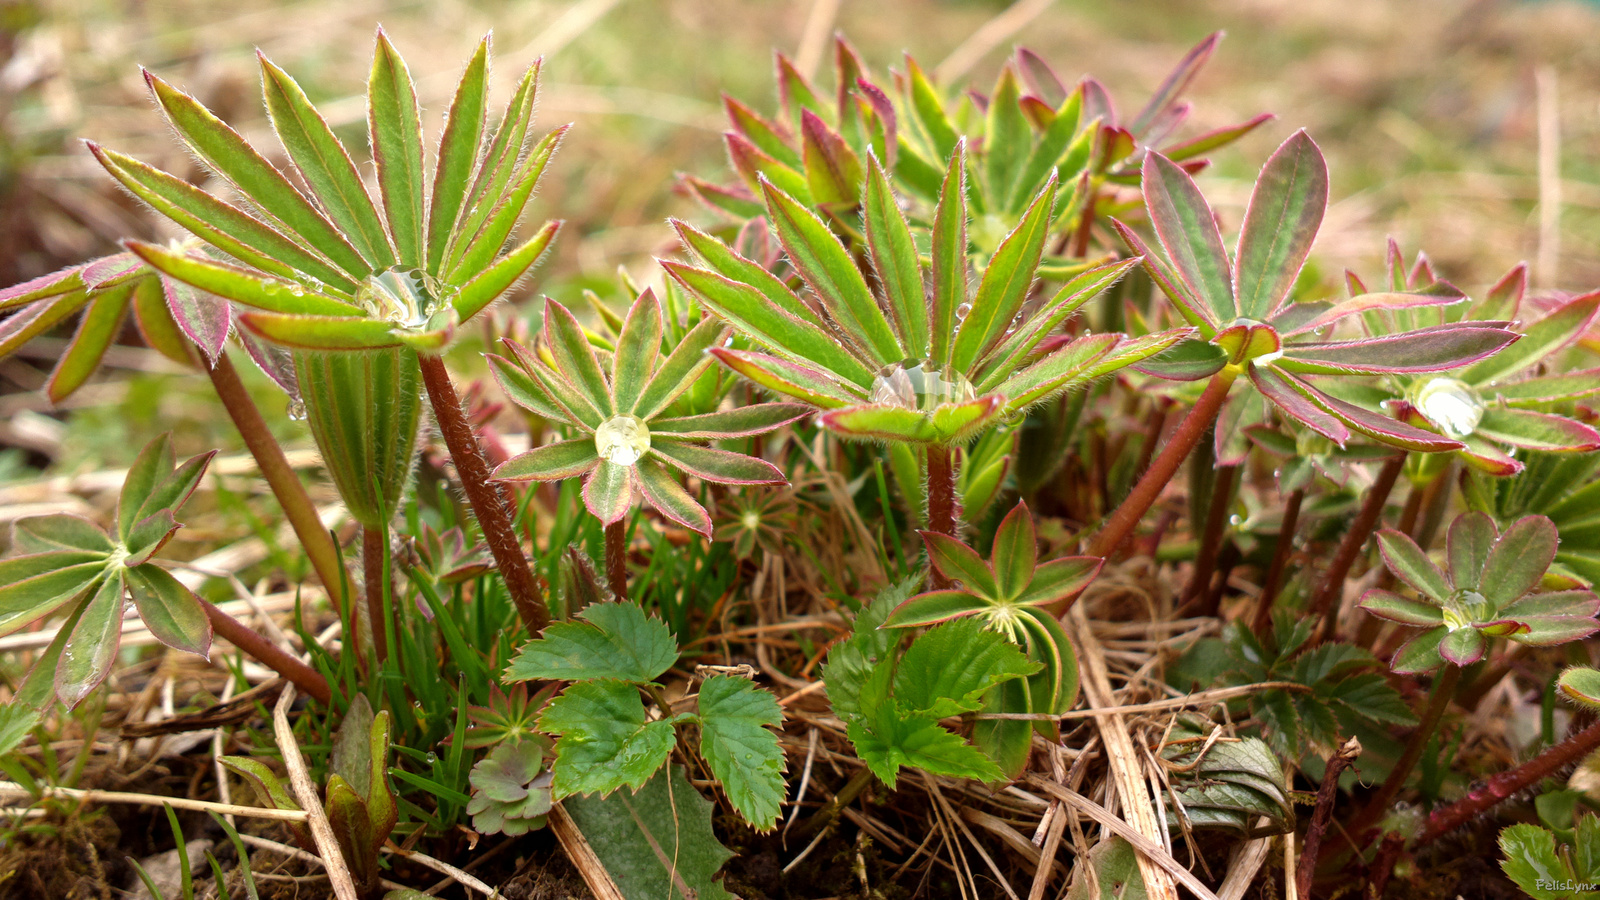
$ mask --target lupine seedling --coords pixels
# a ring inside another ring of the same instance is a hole
[[[713,532],[710,515],[673,475],[675,469],[713,483],[743,485],[785,483],[784,474],[765,460],[702,445],[706,441],[727,440],[765,433],[803,417],[810,409],[798,404],[764,403],[690,416],[672,415],[673,402],[712,364],[705,351],[726,337],[727,326],[708,318],[667,355],[661,355],[662,313],[653,293],[646,292],[631,306],[606,372],[573,314],[554,300],[546,302],[544,331],[538,351],[507,341],[514,360],[494,358],[496,375],[512,400],[549,420],[565,424],[581,435],[531,449],[496,468],[494,478],[506,481],[548,481],[583,476],[585,507],[606,526],[607,573],[612,591],[619,599],[627,596],[623,521],[637,489],[650,506],[671,520],[709,538]]]
[[[1028,678],[1011,681],[984,699],[989,712],[1055,715],[1071,708],[1079,692],[1076,654],[1053,610],[1060,609],[1092,583],[1104,561],[1093,557],[1063,557],[1039,564],[1034,520],[1025,503],[1020,503],[1003,519],[995,535],[990,561],[984,559],[977,551],[949,536],[933,532],[922,532],[931,564],[949,582],[960,586],[918,594],[892,610],[884,627],[924,626],[968,617],[1023,648],[1029,660],[1038,664],[1040,669]],[[978,743],[1010,773],[1016,773],[1026,761],[1034,727],[1028,720],[983,720],[977,732]],[[1037,729],[1049,736],[1056,730],[1041,722]]]
[[[969,286],[965,149],[957,146],[951,156],[933,228],[931,266],[922,265],[911,230],[881,166],[869,159],[864,204],[869,274],[864,274],[839,239],[805,206],[771,183],[763,183],[765,206],[786,254],[822,311],[815,310],[786,283],[723,244],[681,222],[675,224],[686,246],[705,264],[705,268],[664,260],[668,273],[700,301],[770,353],[715,346],[711,352],[726,365],[761,386],[822,408],[821,424],[845,437],[917,444],[927,449],[929,526],[947,535],[955,533],[954,478],[949,449],[1004,418],[1017,416],[1036,403],[1166,349],[1186,334],[1182,329],[1135,340],[1104,334],[1045,342],[1052,330],[1131,267],[1131,260],[1106,264],[1079,275],[1042,303],[1029,302],[1057,192],[1053,179],[1033,200],[1022,220],[987,262],[975,290]]]

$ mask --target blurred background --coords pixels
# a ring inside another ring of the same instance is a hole
[[[1259,163],[1294,129],[1306,127],[1331,158],[1334,201],[1315,256],[1332,284],[1343,267],[1375,278],[1390,234],[1409,252],[1426,249],[1442,276],[1477,293],[1521,259],[1534,264],[1535,287],[1579,292],[1600,286],[1600,5],[1577,2],[1399,0],[1020,0],[470,0],[218,3],[213,0],[35,0],[0,4],[0,278],[7,285],[107,251],[124,235],[163,236],[155,222],[113,186],[78,141],[86,137],[185,176],[200,177],[148,102],[140,65],[190,91],[261,147],[275,147],[262,108],[254,53],[259,50],[299,79],[350,144],[365,144],[363,93],[375,26],[382,24],[412,66],[431,132],[478,37],[493,31],[495,100],[503,101],[520,70],[541,54],[546,58],[540,126],[574,123],[530,217],[567,219],[556,255],[527,289],[572,301],[582,287],[614,289],[617,266],[652,281],[651,255],[672,249],[665,217],[714,218],[674,188],[679,171],[724,181],[721,91],[769,112],[776,106],[771,52],[787,52],[831,86],[829,36],[845,33],[879,75],[910,53],[945,82],[987,92],[1003,60],[1018,44],[1036,50],[1068,81],[1092,72],[1126,111],[1138,108],[1187,49],[1216,29],[1228,35],[1187,95],[1195,109],[1181,137],[1270,110],[1280,117],[1218,155],[1200,182],[1233,230]],[[111,429],[98,440],[64,446],[61,432],[49,440],[57,460],[105,444],[138,447],[138,435],[121,432],[174,400],[135,386],[73,401],[100,410],[68,428]],[[22,355],[0,364],[0,421],[44,401],[16,397],[36,387],[49,362]],[[167,377],[154,362],[136,379]]]

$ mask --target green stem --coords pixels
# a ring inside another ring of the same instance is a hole
[[[275,671],[319,702],[326,704],[331,703],[331,690],[328,682],[321,674],[276,646],[261,635],[209,602],[201,599],[201,603],[216,634]]]
[[[1347,830],[1358,837],[1381,818],[1400,791],[1431,739],[1436,736],[1439,722],[1453,697],[1461,675],[1461,667],[1447,662],[1444,670],[1434,682],[1427,707],[1418,726],[1411,735],[1401,757],[1377,792],[1369,800],[1365,807],[1353,817]]]
[[[873,777],[870,768],[863,765],[834,797],[815,814],[800,824],[796,830],[796,838],[805,839],[830,825],[845,807],[855,800],[868,785]]]
[[[490,472],[442,359],[436,355],[420,354],[419,360],[424,383],[438,425],[466,494],[505,585],[530,635],[538,635],[550,621],[550,615],[513,526],[509,505],[498,486],[490,481]]]
[[[604,528],[605,561],[608,584],[615,600],[622,602],[628,600],[627,577],[627,523],[624,518],[608,524]]]
[[[271,433],[226,353],[220,353],[208,372],[217,393],[297,537],[313,568],[333,602],[340,603],[346,581],[337,549],[329,532],[323,525],[303,485],[291,467]]]
[[[1338,601],[1342,596],[1346,577],[1381,517],[1385,503],[1403,467],[1406,454],[1400,453],[1388,460],[1380,471],[1373,486],[1369,489],[1362,507],[1340,545],[1308,610],[1313,618],[1331,618],[1337,611]]]
[[[1201,396],[1179,424],[1172,437],[1133,489],[1106,521],[1087,551],[1090,556],[1109,557],[1119,549],[1142,517],[1156,501],[1185,459],[1203,437],[1218,414],[1237,373],[1233,368],[1227,368],[1213,376]],[[1070,602],[1053,613],[1060,615]]]
[[[362,527],[364,590],[371,633],[376,662],[381,663],[387,659],[388,649],[385,632],[384,598],[387,576],[384,565],[385,537],[381,530],[367,527]]]

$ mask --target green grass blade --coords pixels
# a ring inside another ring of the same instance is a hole
[[[371,144],[385,211],[401,264],[409,268],[421,268],[424,264],[423,235],[426,186],[423,165],[422,129],[414,85],[407,67],[380,27],[369,83],[368,98],[368,118]]]

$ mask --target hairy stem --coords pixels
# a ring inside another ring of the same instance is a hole
[[[1323,577],[1309,610],[1310,615],[1317,618],[1330,618],[1336,611],[1346,577],[1378,522],[1388,497],[1404,465],[1405,454],[1401,453],[1389,459],[1381,469],[1362,506]]]
[[[608,585],[616,600],[620,602],[628,600],[627,581],[627,524],[625,518],[605,525],[604,530],[605,562]]]
[[[201,603],[216,634],[279,674],[318,701],[325,704],[331,703],[331,691],[328,682],[321,674],[273,644],[263,636],[209,602],[201,599]]]
[[[1580,761],[1600,745],[1600,719],[1519,766],[1494,776],[1463,798],[1432,813],[1422,834],[1416,841],[1416,846],[1423,846],[1463,825],[1507,798],[1527,789],[1556,772]]]
[[[385,621],[383,597],[387,580],[387,573],[383,565],[385,536],[381,530],[363,527],[362,532],[363,545],[362,552],[363,560],[364,590],[373,645],[375,661],[380,663],[387,659],[388,650],[385,631]]]
[[[1360,834],[1379,820],[1399,793],[1429,742],[1437,733],[1440,720],[1454,696],[1461,674],[1461,667],[1447,662],[1444,670],[1435,681],[1429,696],[1429,702],[1419,724],[1410,736],[1402,755],[1391,770],[1387,778],[1361,811],[1356,814],[1346,829],[1359,840]]]
[[[337,548],[329,532],[323,525],[303,485],[287,461],[226,353],[219,354],[208,372],[215,389],[299,541],[319,579],[333,602],[338,603],[342,595],[345,579]]]
[[[1216,472],[1211,499],[1208,507],[1204,531],[1201,537],[1194,571],[1184,593],[1190,601],[1207,596],[1216,567],[1217,554],[1228,519],[1229,500],[1238,471],[1238,466],[1219,466]]]
[[[1361,743],[1352,736],[1327,760],[1324,776],[1320,784],[1315,807],[1303,846],[1295,875],[1299,897],[1311,898],[1311,890],[1321,843],[1331,819],[1332,810],[1339,791],[1339,778],[1344,769],[1353,763],[1362,751]]]
[[[1219,412],[1236,375],[1233,369],[1225,369],[1213,377],[1198,400],[1179,424],[1172,437],[1130,493],[1110,516],[1089,546],[1088,555],[1110,557],[1118,550],[1148,509],[1152,506],[1190,452],[1204,436]],[[1064,609],[1054,610],[1059,615]]]
[[[423,379],[436,420],[468,499],[504,582],[530,635],[538,635],[550,621],[549,612],[514,529],[509,504],[498,486],[490,481],[489,470],[442,359],[435,355],[421,354],[419,360]]]
[[[928,526],[931,531],[955,537],[957,512],[955,473],[951,449],[943,445],[930,444],[927,449],[927,462]]]
[[[1291,492],[1286,502],[1283,518],[1272,560],[1263,581],[1252,624],[1252,630],[1259,638],[1267,634],[1272,626],[1271,614],[1274,602],[1282,583],[1288,561],[1293,551],[1294,538],[1305,493],[1302,487]]]

